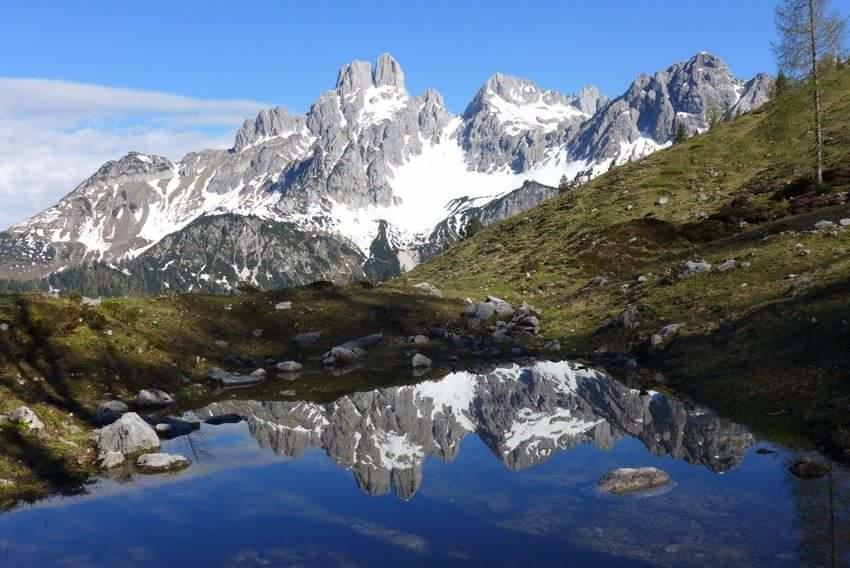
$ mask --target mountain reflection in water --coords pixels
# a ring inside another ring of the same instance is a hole
[[[704,409],[693,407],[659,394],[640,394],[606,375],[570,362],[540,362],[525,368],[515,365],[483,374],[455,372],[439,380],[416,385],[378,389],[344,396],[332,403],[233,400],[214,403],[195,412],[202,418],[229,413],[243,415],[257,444],[280,455],[298,456],[308,447],[320,447],[338,464],[352,471],[359,486],[371,495],[388,494],[393,487],[400,498],[410,499],[422,485],[422,465],[429,454],[448,462],[456,457],[462,438],[474,432],[509,470],[524,470],[548,460],[557,449],[566,450],[588,442],[603,450],[611,449],[618,440],[627,436],[638,439],[656,456],[668,455],[723,473],[739,464],[754,439],[747,430]]]

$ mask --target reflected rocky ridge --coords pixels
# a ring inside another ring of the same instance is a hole
[[[738,465],[754,438],[747,430],[702,408],[695,408],[659,394],[641,394],[600,372],[569,362],[541,362],[526,367],[514,365],[482,374],[458,371],[436,381],[351,394],[329,404],[275,401],[219,401],[195,412],[202,417],[233,413],[243,416],[259,445],[280,455],[297,456],[310,446],[320,447],[341,466],[352,470],[359,486],[371,495],[383,495],[394,489],[400,498],[409,499],[421,485],[423,460],[429,455],[451,461],[457,454],[461,439],[472,432],[481,438],[499,460],[512,470],[523,470],[548,460],[557,449],[566,450],[583,443],[591,443],[601,449],[608,449],[625,436],[637,438],[656,455],[670,455],[721,473]]]

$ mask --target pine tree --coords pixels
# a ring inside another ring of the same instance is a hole
[[[687,130],[683,122],[677,120],[677,128],[674,143],[677,144],[684,142],[688,139],[688,135]]]
[[[789,81],[787,76],[784,72],[780,70],[776,77],[771,95],[772,99],[776,100],[781,98],[787,94],[790,86]]]

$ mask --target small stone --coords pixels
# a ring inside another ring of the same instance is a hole
[[[669,204],[669,198],[665,196],[662,196],[657,199],[655,203],[658,206],[665,206],[668,202]]]
[[[10,326],[9,324],[4,322],[5,323],[0,323],[0,331],[4,332],[8,332],[10,328]]]
[[[252,332],[252,336],[256,338],[260,338],[263,336],[263,332],[264,333],[262,329],[254,329]]]
[[[835,223],[831,221],[827,220],[821,220],[814,224],[815,230],[827,230],[831,229],[835,227]]]
[[[144,389],[138,392],[134,400],[135,405],[140,407],[153,408],[168,406],[176,403],[175,402],[174,398],[169,394],[161,390],[155,389]]]
[[[704,260],[699,260],[697,261],[688,261],[683,264],[678,275],[679,279],[689,278],[697,275],[706,273],[711,271],[712,265]]]
[[[284,302],[280,302],[275,305],[275,310],[278,311],[283,311],[290,310],[292,307],[292,302],[290,301],[282,301]]]
[[[412,338],[411,342],[415,344],[425,344],[429,343],[429,340],[427,336],[423,335],[419,334],[421,335],[417,335]]]
[[[101,456],[100,460],[100,464],[102,468],[107,469],[111,469],[119,466],[123,464],[125,460],[124,455],[117,451],[107,451]]]
[[[282,361],[277,364],[276,367],[280,371],[288,373],[293,373],[301,371],[303,369],[303,365],[301,363],[294,361]]]
[[[842,227],[846,227],[850,226],[850,218],[844,218],[839,221],[839,225]]]
[[[589,281],[588,286],[593,287],[602,287],[606,285],[609,281],[606,277],[599,275],[595,276]]]
[[[437,288],[429,282],[422,282],[414,285],[413,287],[424,291],[430,295],[439,298],[443,298],[443,293]]]
[[[417,353],[412,357],[411,364],[412,368],[426,368],[432,366],[432,362],[431,359],[424,355]]]
[[[255,377],[261,379],[265,378],[267,374],[266,370],[262,368],[258,368],[250,374],[250,376]]]
[[[163,453],[152,453],[142,455],[137,459],[136,464],[137,468],[144,473],[157,473],[177,471],[189,467],[191,464],[190,460],[182,456],[178,455]]]
[[[725,272],[737,268],[738,264],[736,260],[732,259],[728,259],[718,265],[715,269],[718,272]]]
[[[222,349],[226,349],[229,345],[230,344],[226,341],[222,340],[217,340],[213,343],[219,348]]]
[[[16,409],[9,415],[9,419],[13,422],[24,425],[31,431],[39,431],[44,429],[44,424],[30,407],[22,406]]]

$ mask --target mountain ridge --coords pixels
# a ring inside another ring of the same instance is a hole
[[[107,163],[52,207],[0,234],[0,278],[29,280],[96,262],[133,271],[141,258],[167,236],[178,234],[199,218],[227,214],[285,224],[306,235],[321,234],[359,250],[361,267],[368,263],[374,241],[392,233],[392,251],[401,270],[408,269],[451,243],[435,241],[436,227],[458,213],[448,208],[459,200],[475,209],[522,187],[525,180],[555,186],[563,176],[573,178],[582,171],[592,176],[668,145],[672,135],[670,114],[687,114],[689,128],[704,128],[709,105],[720,102],[732,112],[745,112],[766,101],[771,79],[736,80],[721,59],[703,53],[656,74],[637,78],[628,92],[611,101],[589,86],[573,96],[538,88],[532,81],[498,73],[488,79],[461,115],[453,115],[435,89],[413,97],[406,91],[404,71],[390,54],[382,54],[374,64],[358,60],[341,66],[334,89],[324,92],[304,115],[292,115],[282,107],[267,108],[241,126],[230,149],[191,152],[178,161],[134,152]],[[193,279],[222,282],[214,291],[225,291],[239,285],[232,275],[199,273]],[[299,280],[282,270],[266,284],[274,286]],[[244,264],[234,274],[255,273],[256,266]],[[519,200],[533,207],[540,199]],[[660,101],[642,105],[641,97]],[[345,266],[359,255],[346,257]]]

